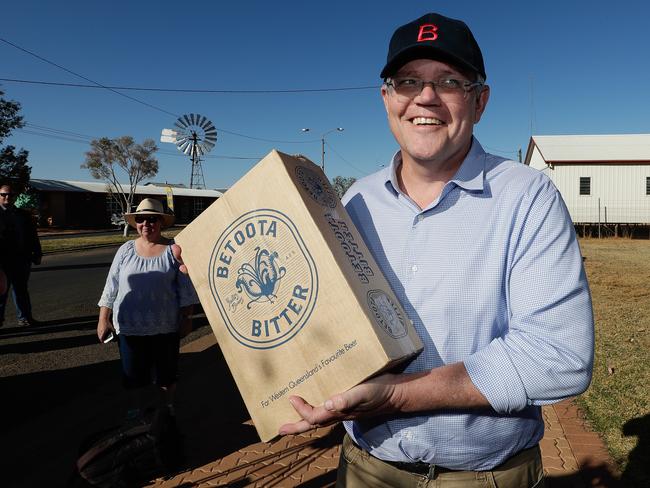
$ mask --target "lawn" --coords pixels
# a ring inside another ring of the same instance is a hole
[[[595,239],[585,238],[580,242],[593,299],[596,337],[594,373],[591,387],[578,400],[594,429],[601,434],[610,452],[623,471],[634,479],[649,481],[647,463],[650,458],[649,440],[650,384],[650,240],[615,239]],[[628,466],[631,455],[634,460]]]
[[[44,253],[61,252],[71,250],[116,244],[121,244],[126,241],[137,237],[136,231],[131,231],[128,237],[124,238],[121,234],[103,235],[98,235],[76,236],[68,238],[46,239],[41,239],[41,245]],[[166,230],[161,233],[166,237],[171,238],[181,231],[177,228]]]

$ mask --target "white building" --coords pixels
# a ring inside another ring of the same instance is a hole
[[[561,193],[575,224],[650,224],[650,134],[629,134],[623,135],[581,135],[531,136],[524,163],[548,174]]]

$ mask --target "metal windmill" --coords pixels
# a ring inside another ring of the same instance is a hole
[[[192,166],[190,182],[190,188],[205,188],[205,183],[201,163],[201,156],[207,153],[215,146],[217,138],[217,131],[211,121],[204,116],[191,113],[178,118],[174,125],[175,129],[163,129],[160,140],[163,142],[174,143],[181,152],[190,156]]]

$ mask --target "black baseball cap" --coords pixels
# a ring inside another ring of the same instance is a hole
[[[390,41],[386,64],[381,72],[380,76],[384,79],[392,75],[405,64],[416,59],[432,59],[445,61],[464,70],[468,70],[480,74],[485,80],[486,76],[482,53],[470,29],[464,22],[435,13],[429,13],[419,18],[398,28],[394,33]]]

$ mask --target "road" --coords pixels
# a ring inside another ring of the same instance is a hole
[[[30,279],[30,290],[34,316],[44,324],[41,328],[15,328],[15,311],[11,297],[8,304],[5,325],[0,331],[0,378],[21,375],[103,361],[110,357],[110,348],[88,347],[98,345],[92,333],[96,323],[98,298],[101,294],[106,276],[117,247],[110,247],[79,252],[48,255],[44,256],[42,264],[34,267]]]
[[[38,446],[52,450],[47,429],[65,436],[66,428],[70,430],[76,450],[82,432],[75,432],[74,424],[67,426],[55,425],[62,413],[83,405],[87,412],[102,398],[112,402],[120,391],[119,356],[116,343],[100,344],[96,339],[97,306],[111,262],[117,247],[109,247],[78,252],[46,255],[41,265],[33,268],[30,285],[34,316],[44,323],[38,327],[16,327],[12,300],[10,298],[4,327],[0,329],[0,436],[3,454],[0,458],[0,486],[30,486],[3,479],[2,473],[10,473],[15,469],[26,471],[35,461],[24,457]],[[120,403],[116,402],[112,418],[98,420],[89,412],[83,429],[90,429],[87,424],[108,427],[120,419]],[[203,316],[195,320],[196,330],[182,342],[186,343],[211,332]],[[71,466],[56,466],[50,468],[60,470],[56,479],[61,480],[62,472],[70,472]],[[60,481],[50,486],[62,486]]]

